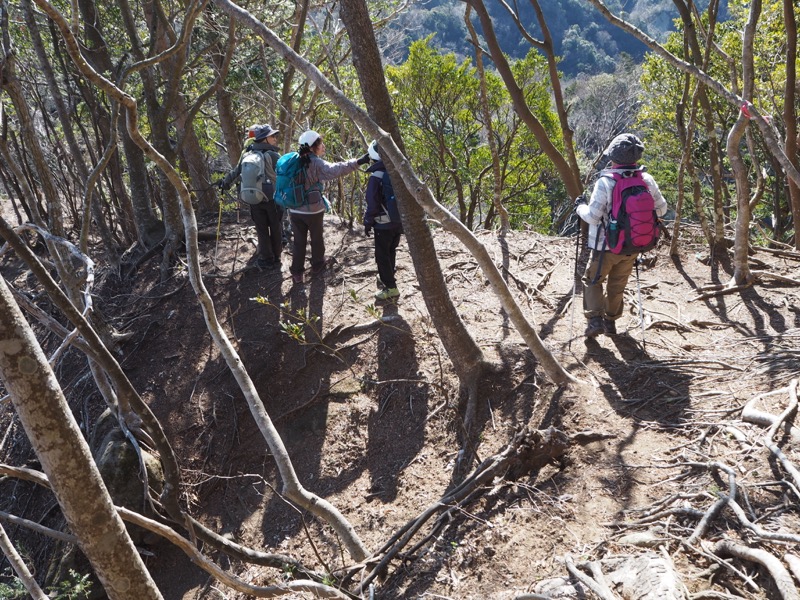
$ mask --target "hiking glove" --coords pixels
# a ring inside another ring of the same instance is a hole
[[[225,191],[227,190],[227,186],[225,186],[223,178],[215,183],[216,187],[221,191]]]
[[[370,162],[370,158],[368,153],[367,153],[357,159],[357,164],[362,165],[368,164]]]
[[[369,225],[365,225],[364,228],[364,233],[366,237],[370,237],[372,232],[372,227]]]
[[[574,205],[574,209],[577,209],[581,205],[586,204],[586,199],[584,195],[582,194],[575,199]]]

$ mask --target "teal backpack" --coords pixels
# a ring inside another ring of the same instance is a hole
[[[283,208],[298,208],[309,204],[308,194],[313,190],[321,190],[323,186],[319,182],[306,189],[306,170],[302,163],[299,153],[291,152],[280,157],[275,165],[276,181],[274,198],[276,203]]]

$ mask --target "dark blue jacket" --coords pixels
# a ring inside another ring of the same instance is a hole
[[[384,209],[383,202],[382,181],[385,170],[385,166],[382,159],[373,163],[367,170],[370,175],[365,193],[366,205],[363,224],[376,229],[402,229],[402,224],[391,220]]]

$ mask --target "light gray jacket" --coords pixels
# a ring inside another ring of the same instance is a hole
[[[333,180],[351,173],[357,170],[359,166],[356,158],[336,163],[330,163],[311,153],[310,162],[306,170],[306,179],[305,186],[308,191],[309,203],[301,207],[290,209],[289,213],[308,214],[315,214],[325,211],[321,182]]]

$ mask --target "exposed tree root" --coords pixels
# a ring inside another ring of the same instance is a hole
[[[748,281],[738,284],[732,279],[728,284],[718,284],[701,287],[697,289],[698,294],[688,299],[689,302],[700,300],[706,300],[715,297],[736,293],[752,287],[756,281],[768,278],[794,285],[800,285],[800,280],[791,278],[778,274],[763,270],[750,270]]]
[[[191,535],[218,550],[235,559],[284,571],[288,568],[296,576],[305,577],[315,582],[322,582],[326,577],[307,568],[301,563],[290,556],[257,551],[235,543],[212,531],[191,517],[187,517]],[[138,525],[167,539],[179,546],[194,560],[194,553],[200,554],[195,547],[173,530],[137,513],[118,507],[118,511],[123,520]],[[45,474],[35,470],[7,465],[0,463],[0,475],[11,476],[28,481],[49,489],[49,480]],[[72,543],[77,542],[73,536],[49,529],[23,519],[0,513],[0,520],[7,520],[26,527],[53,538]],[[192,545],[192,550],[188,552],[183,542]],[[203,557],[203,561],[210,562],[209,560]]]
[[[792,580],[791,576],[776,557],[765,550],[747,547],[728,540],[721,540],[714,545],[714,552],[721,555],[732,556],[740,559],[758,563],[765,567],[773,579],[783,600],[800,600],[797,589]]]
[[[395,533],[381,549],[361,565],[355,565],[341,575],[344,582],[366,567],[370,570],[360,579],[358,594],[363,594],[370,584],[386,570],[390,562],[410,543],[413,538],[431,518],[438,516],[431,532],[413,547],[415,551],[430,540],[438,529],[449,519],[454,512],[461,509],[478,495],[484,485],[499,477],[511,480],[536,470],[563,456],[569,445],[567,437],[554,427],[543,431],[526,429],[518,432],[502,452],[486,459],[460,484]]]

